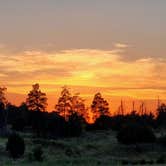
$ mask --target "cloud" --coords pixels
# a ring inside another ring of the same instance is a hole
[[[66,50],[55,52],[49,53],[41,51],[29,50],[12,55],[0,54],[0,72],[1,70],[0,79],[0,83],[4,85],[5,84],[11,84],[15,85],[26,84],[33,84],[34,82],[38,82],[42,84],[53,85],[53,84],[75,86],[98,87],[104,87],[110,89],[110,93],[121,95],[133,95],[137,97],[141,96],[144,90],[146,98],[148,89],[150,95],[154,95],[157,93],[161,93],[164,97],[163,91],[165,91],[166,79],[165,75],[166,71],[165,64],[166,66],[166,60],[164,59],[144,58],[131,61],[124,61],[120,52],[124,50],[124,45],[123,47],[121,43],[118,47],[118,51],[116,47],[114,50],[105,51],[107,50],[85,49],[80,49]],[[48,87],[48,91],[50,91],[49,86]],[[140,89],[141,93],[138,93]]]
[[[26,56],[27,55],[39,55],[43,52],[39,51],[33,50],[28,51],[30,50],[24,52]]]
[[[115,47],[120,48],[125,48],[130,47],[126,44],[122,43],[115,43]]]

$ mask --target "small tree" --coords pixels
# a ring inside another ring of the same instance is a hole
[[[6,97],[5,98],[5,93],[7,89],[6,87],[0,87],[0,103],[3,103],[6,108],[7,102],[8,104]]]
[[[109,105],[107,101],[102,97],[101,93],[96,93],[94,97],[93,101],[91,105],[91,110],[93,114],[93,120],[94,120],[102,115],[107,115],[108,117],[110,113],[109,112]]]
[[[75,137],[77,137],[81,135],[82,134],[85,121],[83,117],[78,115],[77,113],[74,113],[70,115],[67,124],[68,122],[68,136]]]
[[[46,111],[47,102],[47,98],[45,93],[41,92],[41,90],[39,88],[39,84],[34,84],[32,87],[34,88],[30,91],[26,100],[26,104],[27,104],[29,110],[36,111]]]
[[[110,116],[102,115],[100,117],[96,119],[94,124],[94,128],[98,130],[104,130],[111,129],[112,125],[112,118]]]
[[[15,133],[14,133],[10,135],[8,139],[8,141],[6,145],[6,150],[9,151],[9,152],[12,157],[13,158],[17,158],[21,157],[24,153],[25,149],[25,146],[24,139],[17,134]]]
[[[152,130],[148,126],[137,123],[133,123],[135,122],[132,123],[124,124],[124,127],[123,125],[117,135],[117,139],[120,143],[127,144],[145,143],[151,143],[155,141],[156,139],[155,135]]]
[[[166,118],[166,103],[165,105],[164,103],[160,105],[157,110],[157,123],[159,126],[163,126],[166,127],[166,120],[165,122]]]

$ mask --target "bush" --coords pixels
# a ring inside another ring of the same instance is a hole
[[[14,133],[10,135],[8,139],[8,141],[6,145],[6,149],[10,154],[12,157],[13,158],[17,158],[21,157],[24,153],[25,149],[25,145],[24,140],[22,137],[15,133]]]
[[[51,138],[52,139],[60,137],[65,137],[67,135],[66,130],[67,123],[63,117],[59,115],[55,114],[57,113],[51,112],[53,113],[50,113],[46,116],[45,117],[46,121],[45,119],[45,126],[44,131],[47,138]]]
[[[165,157],[163,156],[159,156],[159,157],[156,161],[157,164],[164,164],[165,162]]]
[[[134,123],[130,123],[132,124],[127,124],[122,127],[118,133],[117,138],[120,143],[127,144],[144,143],[149,143],[154,142],[156,138],[153,132],[149,127],[145,126],[141,125],[143,124]]]
[[[166,135],[159,137],[157,141],[158,143],[165,147],[166,145]]]
[[[77,137],[81,135],[83,131],[83,126],[85,122],[86,121],[82,118],[84,117],[79,116],[77,113],[73,113],[73,114],[69,116],[67,128],[68,132],[68,136],[73,137]]]
[[[127,160],[122,160],[122,165],[128,165],[129,163],[129,161]]]
[[[96,119],[95,124],[94,122],[95,129],[100,130],[105,130],[110,129],[112,125],[112,121],[111,117],[105,115],[101,115],[100,117]]]
[[[38,146],[34,148],[33,151],[33,156],[34,160],[39,161],[43,161],[43,157],[44,159],[43,154],[43,150],[41,146]]]

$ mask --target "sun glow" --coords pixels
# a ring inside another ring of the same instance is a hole
[[[166,63],[164,59],[158,58],[160,59],[146,58],[127,61],[122,58],[128,45],[120,45],[116,45],[115,49],[107,51],[103,50],[83,49],[66,50],[52,53],[36,50],[29,50],[12,55],[5,54],[1,55],[1,59],[0,66],[1,72],[0,76],[1,84],[7,86],[9,93],[18,93],[23,95],[27,94],[32,84],[36,83],[36,82],[40,84],[43,91],[47,93],[50,98],[49,102],[50,102],[49,110],[53,109],[62,85],[67,85],[76,92],[80,92],[82,96],[86,98],[88,104],[91,101],[93,96],[96,92],[100,92],[109,99],[113,96],[126,97],[130,97],[140,99],[156,99],[157,95],[162,99],[166,99],[165,89],[166,81],[165,75],[166,71],[165,67]]]

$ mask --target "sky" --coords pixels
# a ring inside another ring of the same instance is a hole
[[[93,96],[95,92],[100,91],[106,96],[127,96],[140,99],[155,99],[158,95],[162,99],[166,99],[166,51],[165,47],[166,39],[166,1],[164,0],[83,0],[13,0],[0,0],[0,82],[1,86],[7,86],[9,93],[26,94],[31,89],[31,85],[37,82],[41,85],[42,90],[48,93],[55,93],[61,86],[66,85],[79,92],[85,97]]]

